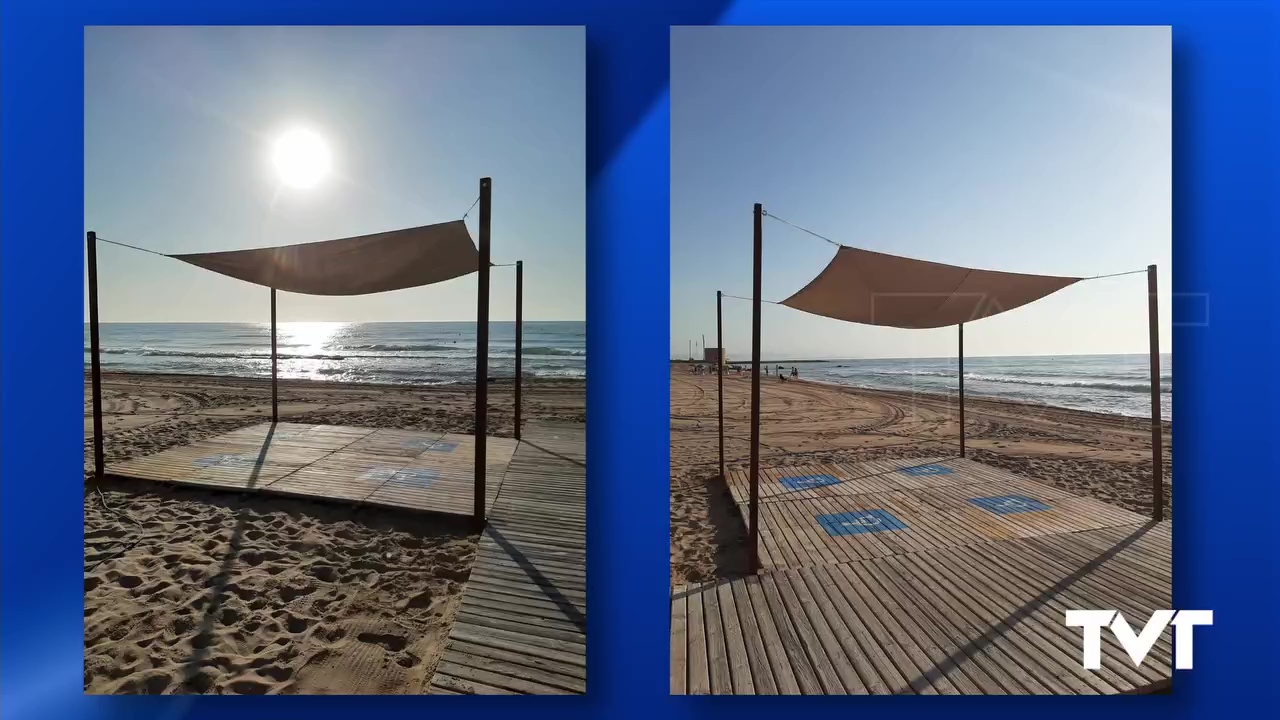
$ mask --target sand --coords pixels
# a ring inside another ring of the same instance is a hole
[[[466,520],[282,498],[192,489],[140,481],[92,481],[91,409],[85,384],[85,691],[92,693],[419,693],[426,687],[448,634],[474,558],[477,538]],[[104,387],[107,463],[156,452],[270,418],[270,384],[259,380],[186,376],[105,374]],[[472,389],[459,386],[424,388],[281,381],[281,420],[461,432],[473,429]],[[585,395],[582,381],[534,381],[525,389],[525,419],[584,421]],[[509,436],[512,430],[511,385],[494,383],[490,391],[490,433]]]
[[[1090,496],[1144,514],[1152,512],[1150,429],[1148,420],[1011,402],[967,397],[965,402],[968,457],[1080,495]],[[762,380],[760,465],[765,468],[836,459],[855,462],[886,457],[958,456],[958,416],[955,396],[862,390],[804,381],[781,382],[771,377]],[[686,364],[671,365],[671,582],[678,584],[739,576],[746,571],[745,529],[725,485],[719,480],[716,376],[691,374]],[[750,430],[749,374],[725,376],[726,464],[731,469],[748,469]],[[1166,517],[1172,517],[1171,425],[1163,424]]]

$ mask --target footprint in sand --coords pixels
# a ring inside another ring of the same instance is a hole
[[[425,590],[408,599],[402,606],[403,609],[414,609],[430,607],[432,603],[432,595],[430,591]]]
[[[318,579],[325,582],[336,582],[338,578],[337,572],[334,567],[323,565],[317,565],[311,567],[311,574]]]
[[[311,619],[286,613],[286,627],[288,632],[296,634],[304,632],[310,626]]]
[[[191,690],[197,693],[203,694],[211,690],[214,684],[214,679],[210,674],[202,670],[189,677],[184,684]]]
[[[292,668],[275,665],[266,665],[257,669],[258,674],[272,679],[278,682],[283,682],[291,678],[293,674]]]
[[[162,694],[172,682],[172,678],[166,673],[161,672],[141,677],[132,677],[123,681],[114,691],[118,694],[142,694],[155,695]]]
[[[141,577],[130,575],[121,575],[116,581],[118,585],[127,589],[135,588],[142,584],[143,580]]]
[[[270,683],[265,683],[260,680],[243,679],[245,680],[235,680],[227,686],[233,693],[240,694],[266,694],[271,688]]]
[[[302,587],[282,587],[279,593],[281,597],[286,603],[291,602],[296,599],[310,594],[314,592],[316,588],[310,584]]]
[[[379,645],[392,652],[399,652],[405,648],[407,644],[407,638],[393,634],[364,632],[357,635],[357,640],[366,643]]]

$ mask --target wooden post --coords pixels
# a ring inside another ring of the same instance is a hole
[[[959,365],[958,370],[959,383],[958,387],[960,456],[963,459],[966,455],[965,417],[964,398],[964,346],[963,323],[958,324]]]
[[[718,412],[719,446],[719,467],[721,482],[727,482],[724,453],[724,392],[723,388],[724,370],[724,350],[722,326],[722,291],[717,290],[717,343],[719,356],[717,360]]]
[[[479,218],[479,239],[477,319],[475,435],[474,476],[473,499],[474,503],[473,520],[477,527],[481,528],[485,525],[487,444],[488,355],[490,250],[491,179],[486,177],[480,179]]]
[[[96,251],[96,233],[90,230],[87,234],[87,253],[91,358],[91,378],[94,454],[94,476],[96,480],[101,480],[105,473],[103,421],[102,419],[100,348]]]
[[[516,319],[515,336],[515,367],[514,390],[514,437],[518,442],[521,437],[522,413],[522,321],[522,272],[523,268],[522,261],[516,261],[516,280],[515,301],[516,305],[515,314]]]
[[[762,205],[757,202],[754,206],[754,230],[752,350],[751,423],[749,525],[749,560],[750,572],[757,572],[760,568],[758,548],[758,523],[760,407],[761,301],[762,279]]]
[[[1151,411],[1151,431],[1153,474],[1153,508],[1152,517],[1156,522],[1164,519],[1163,496],[1162,437],[1160,363],[1158,319],[1157,269],[1155,264],[1148,266],[1149,324],[1150,359]]]
[[[272,423],[278,422],[277,353],[277,315],[276,290],[273,286],[270,295],[271,337],[271,368],[272,406]]]

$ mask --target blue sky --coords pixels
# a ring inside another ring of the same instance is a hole
[[[1171,47],[1168,27],[1099,28],[1045,27],[834,28],[673,27],[671,55],[671,354],[686,358],[689,340],[715,345],[715,290],[749,297],[752,267],[752,203],[763,203],[767,211],[850,246],[960,265],[1008,271],[1088,276],[1159,266],[1162,350],[1170,349],[1171,209]],[[1146,352],[1148,343],[1145,275],[1082,282],[1032,305],[966,325],[966,355],[1030,355]],[[910,330],[859,326],[765,304],[762,314],[764,356],[777,358],[932,357],[955,355],[956,329]],[[766,217],[764,228],[764,300],[782,300],[822,271],[835,248]],[[725,299],[725,345],[731,358],[750,357],[750,302]]]
[[[480,176],[493,176],[492,256],[495,263],[525,260],[525,318],[533,320],[585,319],[585,49],[583,28],[226,28],[87,28],[85,34],[85,227],[111,239],[170,253],[236,249],[323,240],[459,219],[475,200]],[[269,290],[158,257],[103,244],[98,254],[102,321],[266,321]],[[362,297],[328,298],[281,294],[278,313],[281,321],[435,321],[475,319],[475,277],[471,276],[428,287]],[[318,132],[331,146],[334,172],[313,189],[282,188],[270,160],[272,141],[296,125]],[[514,318],[514,269],[493,270],[492,318]],[[474,212],[467,220],[474,238],[478,231]]]

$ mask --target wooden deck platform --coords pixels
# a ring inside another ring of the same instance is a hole
[[[508,468],[499,494],[493,505],[446,649],[431,681],[431,694],[554,694],[584,693],[586,689],[586,586],[585,435],[583,426],[529,426]]]
[[[470,516],[473,512],[474,462],[474,437],[467,435],[340,426],[269,422],[107,467],[109,475],[195,486],[334,500],[350,503]],[[490,437],[487,443],[487,507],[492,507],[518,442],[513,439]]]
[[[854,465],[828,464],[761,470],[761,566],[767,570],[846,562],[946,547],[1144,523],[1145,517],[1090,498],[1079,497],[1010,472],[965,459],[879,461]],[[729,486],[744,520],[749,516],[747,474],[732,472]]]
[[[1148,691],[1168,685],[1172,675],[1170,631],[1166,631],[1141,669],[1134,666],[1115,640],[1104,632],[1102,670],[1081,669],[1081,631],[1063,624],[1066,609],[1118,609],[1128,617],[1143,618],[1171,604],[1171,526],[968,460],[942,459],[802,466],[761,471],[761,574],[728,582],[677,587],[672,594],[671,692],[679,694],[902,693],[941,694],[1101,694]],[[730,488],[745,517],[747,485],[744,472],[730,476]]]

